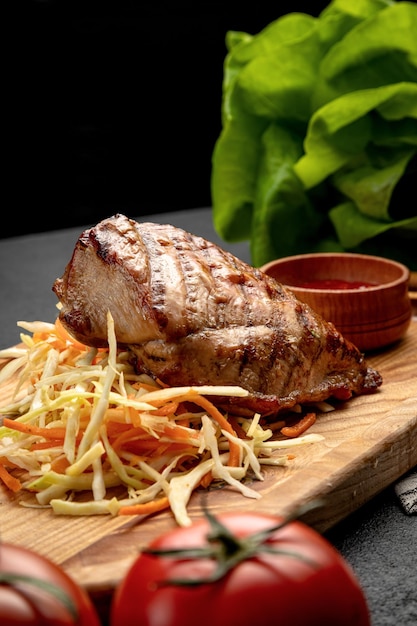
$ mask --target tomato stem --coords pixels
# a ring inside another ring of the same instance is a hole
[[[75,623],[78,619],[78,613],[76,608],[69,595],[64,590],[57,586],[44,580],[42,580],[29,576],[7,572],[0,572],[0,585],[6,585],[12,587],[18,587],[20,582],[21,583],[34,586],[56,597],[66,608],[69,612]]]
[[[162,557],[180,557],[186,559],[196,559],[209,558],[215,560],[215,567],[210,577],[191,579],[174,578],[161,581],[160,586],[172,585],[177,586],[196,586],[216,582],[222,578],[240,563],[254,557],[259,553],[281,554],[311,562],[300,554],[273,547],[266,542],[271,536],[289,523],[296,520],[314,508],[322,505],[322,501],[315,500],[305,505],[300,507],[277,524],[264,530],[242,538],[237,537],[215,516],[205,508],[204,513],[211,530],[207,537],[209,545],[205,547],[168,549],[145,548],[142,552],[150,555]]]

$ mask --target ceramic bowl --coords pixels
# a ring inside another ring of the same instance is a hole
[[[410,272],[406,266],[398,262],[381,257],[354,253],[310,253],[276,259],[259,268],[292,290],[298,299],[308,304],[325,319],[332,322],[341,333],[362,351],[368,351],[387,346],[401,339],[408,329],[412,315],[412,309],[408,291]]]

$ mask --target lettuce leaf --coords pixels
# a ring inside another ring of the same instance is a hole
[[[316,185],[329,176],[355,161],[367,148],[373,142],[379,142],[381,146],[382,141],[375,132],[378,126],[373,124],[373,118],[381,117],[388,120],[415,118],[415,125],[410,129],[411,135],[406,137],[404,143],[417,145],[417,79],[415,83],[403,82],[372,89],[364,89],[348,93],[333,100],[316,111],[311,118],[304,143],[305,153],[294,166],[296,172],[307,189]],[[395,137],[396,125],[391,129]],[[404,147],[400,144],[398,150]]]
[[[417,154],[417,7],[414,3],[385,0],[333,0],[317,18],[301,13],[291,13],[277,19],[256,35],[230,31],[225,38],[228,50],[224,67],[222,118],[222,129],[213,151],[211,187],[214,225],[219,235],[227,241],[249,240],[253,265],[260,265],[274,258],[317,250],[355,250],[395,257],[416,270],[417,214],[414,171]]]

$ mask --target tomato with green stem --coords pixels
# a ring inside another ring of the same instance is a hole
[[[87,592],[82,588],[59,566],[41,554],[19,545],[0,541],[0,625],[8,626],[99,626],[100,622],[97,611]]]
[[[111,626],[229,626],[252,626],[257,623],[297,626],[370,626],[370,617],[365,595],[352,569],[339,552],[319,533],[300,521],[254,512],[228,512],[215,517],[207,512],[204,518],[186,527],[179,527],[162,534],[139,554],[115,591],[111,609]]]

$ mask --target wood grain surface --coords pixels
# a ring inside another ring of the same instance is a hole
[[[321,415],[311,430],[324,436],[323,441],[297,449],[295,458],[286,466],[266,469],[264,480],[250,484],[261,494],[261,499],[249,499],[227,487],[209,492],[206,501],[213,513],[229,510],[253,510],[285,515],[299,505],[319,497],[325,502],[303,519],[322,533],[354,511],[417,464],[417,322],[414,318],[403,340],[390,348],[368,356],[368,362],[382,373],[384,383],[376,394],[354,398],[343,404],[338,404],[335,411]],[[0,486],[0,534],[3,541],[17,543],[38,551],[59,564],[91,593],[106,593],[114,588],[142,547],[158,534],[176,525],[172,515],[166,511],[151,517],[113,517],[109,516],[79,517],[56,516],[48,509],[30,509],[31,495],[14,496]],[[194,493],[189,508],[192,519],[202,516],[201,493]],[[13,390],[11,384],[0,387],[0,404],[7,404]]]

